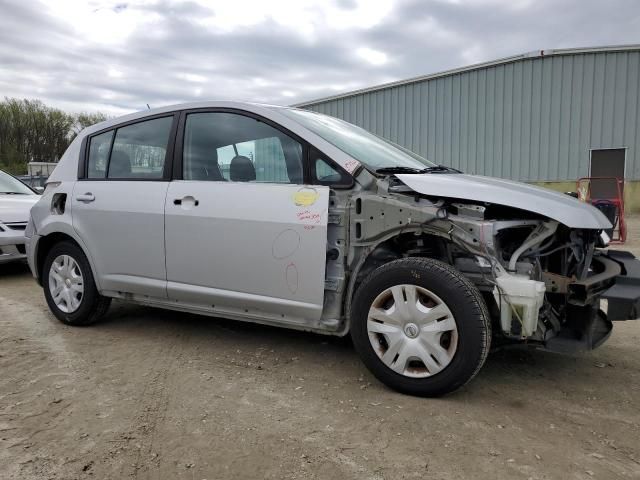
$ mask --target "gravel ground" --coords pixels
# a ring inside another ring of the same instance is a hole
[[[244,478],[464,479],[640,478],[640,322],[618,322],[610,339],[602,348],[585,355],[561,356],[539,351],[506,350],[492,354],[478,377],[462,391],[443,399],[420,399],[394,393],[377,382],[361,364],[348,340],[339,339],[115,303],[104,322],[89,328],[66,327],[50,316],[41,291],[24,265],[0,266],[0,477],[4,479],[163,478],[207,479]],[[630,247],[640,254],[640,217],[631,222]]]

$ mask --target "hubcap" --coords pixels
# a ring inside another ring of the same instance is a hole
[[[456,321],[450,309],[439,297],[429,290],[415,285],[404,284],[391,287],[379,294],[373,302],[368,314],[367,323],[368,336],[374,350],[383,363],[395,372],[405,376],[419,378],[432,376],[440,372],[450,364],[456,352],[458,340],[458,333]]]
[[[71,313],[77,310],[81,303],[84,291],[84,286],[82,273],[76,261],[70,255],[59,255],[52,263],[49,273],[49,289],[53,300],[56,306],[64,313]]]
[[[416,324],[412,323],[409,323],[405,325],[404,329],[404,333],[410,338],[415,338],[418,336],[419,332],[419,328]]]

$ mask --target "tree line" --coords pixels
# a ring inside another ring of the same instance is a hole
[[[82,113],[74,114],[50,107],[38,100],[6,98],[0,102],[0,169],[14,174],[23,174],[27,172],[27,163],[31,161],[52,162],[57,162],[68,146],[78,133],[84,128],[107,119],[106,115],[102,113]]]

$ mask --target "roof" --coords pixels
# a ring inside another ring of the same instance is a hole
[[[279,106],[251,102],[231,101],[200,101],[194,102],[175,104],[130,113],[122,116],[111,118],[85,128],[80,134],[85,136],[101,130],[109,128],[129,121],[133,121],[160,114],[175,112],[186,110],[205,108],[226,108],[252,111],[257,110],[255,113],[263,113],[265,108],[273,108]]]
[[[541,58],[550,56],[616,52],[633,51],[640,51],[640,44],[631,44],[629,45],[606,46],[594,47],[540,50],[475,64],[411,78],[387,83],[379,85],[351,91],[318,99],[297,103],[291,106],[298,107],[303,107],[310,106],[334,100],[346,98],[366,93],[369,93],[391,88],[466,72],[510,63],[533,58]]]

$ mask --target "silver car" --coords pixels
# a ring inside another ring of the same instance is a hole
[[[40,198],[36,192],[16,178],[0,170],[0,264],[26,259],[25,246],[25,231],[29,218],[29,212],[31,208]]]
[[[640,262],[626,252],[607,250],[609,222],[600,211],[567,195],[515,182],[470,175],[433,163],[346,122],[305,110],[234,102],[211,102],[173,106],[129,115],[87,128],[73,141],[47,183],[45,193],[32,210],[27,232],[29,264],[54,315],[68,325],[88,325],[105,314],[112,298],[157,307],[341,336],[350,334],[362,360],[377,378],[397,391],[434,397],[456,390],[474,377],[482,367],[491,345],[521,344],[561,352],[595,349],[609,336],[613,321],[637,318],[640,305]]]

